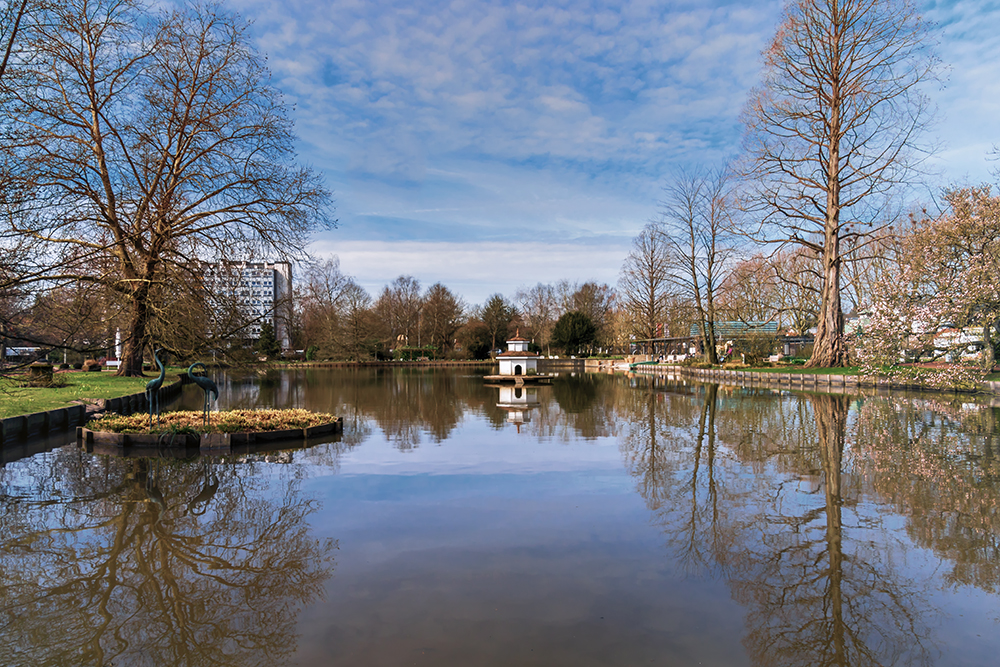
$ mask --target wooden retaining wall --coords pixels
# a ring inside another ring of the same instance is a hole
[[[762,372],[714,369],[699,369],[676,366],[665,366],[649,364],[636,366],[633,371],[639,373],[673,375],[705,382],[752,387],[756,386],[781,388],[832,393],[855,393],[861,388],[873,388],[877,390],[910,391],[949,391],[947,390],[936,390],[917,384],[892,382],[886,378],[872,378],[867,376],[799,373]],[[982,382],[980,391],[1000,395],[1000,382]]]
[[[197,455],[210,456],[238,455],[314,446],[343,431],[343,418],[336,418],[334,422],[302,429],[289,429],[280,431],[202,434],[197,433],[159,434],[127,434],[95,431],[82,427],[77,427],[77,438],[79,447],[89,453],[122,456],[161,456],[185,458]]]

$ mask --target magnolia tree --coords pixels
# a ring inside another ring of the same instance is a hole
[[[993,196],[989,186],[949,190],[945,195],[949,212],[937,218],[918,221],[903,241],[900,261],[896,271],[887,275],[872,291],[869,323],[862,330],[856,350],[859,362],[869,372],[883,372],[902,361],[941,361],[950,362],[938,383],[955,385],[979,380],[995,366],[994,349],[1000,322],[1000,198]]]

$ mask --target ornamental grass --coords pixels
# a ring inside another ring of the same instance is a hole
[[[86,428],[95,431],[136,434],[185,433],[225,433],[258,432],[300,429],[332,423],[337,419],[330,414],[314,412],[302,409],[285,409],[281,410],[234,410],[211,413],[211,423],[207,428],[203,426],[203,413],[199,411],[182,411],[161,413],[159,421],[154,417],[152,428],[148,428],[149,420],[148,413],[137,413],[128,416],[110,413],[86,423]]]

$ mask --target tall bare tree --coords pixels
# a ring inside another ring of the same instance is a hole
[[[730,239],[731,219],[732,178],[728,169],[724,168],[711,173],[703,172],[683,173],[670,181],[664,188],[665,195],[656,227],[665,238],[668,251],[668,262],[672,268],[670,275],[682,298],[688,298],[693,302],[707,360],[711,363],[718,363],[715,345],[716,296],[735,251]]]
[[[422,299],[419,281],[411,276],[401,275],[383,289],[374,307],[383,330],[383,338],[390,349],[399,346],[413,345],[417,343],[419,322]]]
[[[618,289],[620,305],[627,315],[632,335],[640,339],[650,339],[658,336],[657,327],[665,322],[672,285],[665,238],[655,225],[648,223],[633,241],[632,248],[622,267]]]
[[[31,223],[14,217],[19,235],[45,241],[50,269],[34,280],[99,282],[118,292],[129,305],[120,375],[141,375],[142,352],[154,306],[153,296],[169,265],[191,269],[195,258],[211,260],[297,253],[316,225],[329,224],[324,211],[329,198],[314,172],[295,164],[292,127],[261,56],[250,46],[246,22],[213,6],[191,5],[172,13],[152,17],[134,0],[72,0],[53,4],[22,27],[7,74],[4,116],[12,134],[6,140],[20,164],[11,178],[37,195]]]
[[[539,346],[547,348],[550,342],[553,329],[559,314],[556,290],[549,284],[537,283],[534,287],[518,289],[514,298],[523,320],[530,330],[532,338]]]
[[[864,244],[871,233],[892,220],[890,195],[909,177],[922,152],[916,141],[927,120],[928,103],[919,86],[933,75],[936,61],[926,41],[926,26],[909,0],[791,0],[771,45],[765,52],[764,82],[752,96],[745,110],[748,205],[759,214],[763,226],[753,234],[765,242],[806,246],[818,260],[822,279],[820,316],[810,366],[842,366],[848,362],[841,303],[841,273],[846,251]]]
[[[454,348],[456,334],[463,322],[463,316],[464,306],[460,299],[441,283],[437,283],[428,289],[424,297],[420,324],[422,332],[422,342],[436,347],[439,351],[444,352]]]

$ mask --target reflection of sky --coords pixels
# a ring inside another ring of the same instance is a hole
[[[614,282],[631,238],[654,213],[664,179],[676,168],[717,165],[740,150],[740,110],[759,77],[759,54],[776,30],[782,1],[681,0],[665,3],[549,0],[518,2],[356,2],[352,0],[232,0],[227,4],[255,22],[252,31],[293,111],[302,158],[322,172],[335,193],[340,228],[316,241],[317,253],[340,255],[343,269],[373,292],[400,273],[411,273],[426,285],[441,280],[474,304],[491,293],[560,278]],[[992,2],[922,0],[917,8],[937,26],[932,33],[948,71],[946,87],[927,87],[941,114],[928,135],[943,144],[931,167],[940,171],[933,186],[989,179],[988,151],[1000,135],[999,8]],[[484,255],[502,253],[513,239],[536,243],[512,264],[483,262]]]
[[[294,453],[292,466],[263,466],[263,475],[302,480],[303,494],[319,502],[309,526],[315,535],[338,540],[337,571],[326,587],[326,599],[304,610],[299,619],[298,664],[496,664],[749,664],[749,646],[791,628],[787,648],[801,664],[813,664],[797,641],[817,638],[804,619],[822,616],[823,591],[832,584],[826,568],[832,548],[817,426],[820,402],[805,394],[721,388],[715,396],[717,434],[711,467],[706,442],[697,440],[708,393],[700,386],[596,376],[593,382],[540,388],[536,420],[566,428],[533,430],[495,422],[500,391],[476,381],[457,383],[427,381],[450,371],[411,373],[397,370],[375,386],[364,382],[366,373],[316,372],[307,383],[269,377],[262,400],[341,403],[370,426],[361,438]],[[996,597],[972,586],[948,584],[968,534],[951,543],[935,531],[933,517],[947,518],[946,490],[928,492],[924,508],[879,490],[868,462],[907,439],[872,442],[873,434],[891,432],[878,410],[915,428],[932,423],[927,452],[979,451],[955,416],[970,412],[935,400],[869,398],[839,403],[849,409],[840,503],[843,586],[850,625],[875,652],[901,651],[897,664],[913,664],[925,645],[933,664],[990,665],[995,658]],[[437,442],[427,429],[429,414],[451,402],[464,407],[455,427]],[[897,454],[884,477],[921,487],[928,482],[906,468],[907,456]],[[348,376],[373,390],[349,397],[324,390],[343,384]],[[614,424],[589,433],[616,433],[583,438],[574,425]],[[647,458],[649,427],[657,429],[658,459]],[[401,423],[422,435],[401,447]],[[722,539],[720,553],[708,553],[714,538]],[[913,614],[913,634],[908,629],[903,615]],[[410,413],[393,402],[412,400]],[[990,538],[974,526],[972,538]],[[896,414],[912,409],[914,420]]]
[[[445,447],[428,442],[418,447],[401,452],[388,442],[374,438],[345,454],[340,460],[340,475],[376,475],[473,474],[477,475],[518,474],[527,475],[546,472],[587,472],[614,471],[620,478],[621,468],[617,439],[611,438],[548,445],[547,441],[517,433],[513,425],[498,430],[491,428],[485,421],[466,418],[452,434]]]
[[[722,582],[691,582],[664,557],[661,536],[648,526],[649,514],[610,448],[598,447],[607,456],[593,465],[604,470],[536,472],[563,466],[527,464],[521,474],[488,472],[489,464],[470,474],[351,474],[354,460],[343,466],[349,476],[314,480],[306,488],[323,499],[324,519],[312,527],[319,533],[339,536],[338,571],[326,593],[330,603],[305,610],[300,620],[299,664],[324,664],[334,654],[337,664],[501,665],[640,664],[670,656],[682,664],[746,665],[739,641],[743,614]],[[550,456],[580,449],[536,442]],[[456,452],[470,444],[460,436],[439,449]]]

